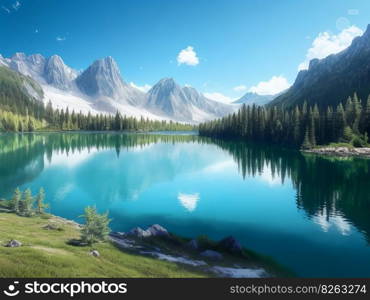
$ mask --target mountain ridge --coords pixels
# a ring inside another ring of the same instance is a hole
[[[210,119],[216,118],[220,115],[224,115],[233,112],[233,107],[208,99],[194,88],[187,86],[182,87],[175,82],[173,78],[163,78],[147,92],[147,103],[148,107],[158,111],[159,110],[176,119],[183,121],[191,117],[194,121],[199,122],[207,114]]]
[[[361,99],[365,101],[370,92],[370,25],[368,25],[366,30],[362,36],[354,38],[350,46],[337,54],[332,54],[322,59],[314,59],[310,61],[309,66],[307,70],[302,70],[298,73],[294,83],[286,92],[272,101],[269,105],[279,105],[289,107],[296,105],[300,105],[305,101],[312,105],[316,104],[322,108],[329,105],[335,106],[343,102],[350,96],[356,92]]]
[[[280,95],[281,93],[270,95],[262,95],[255,93],[251,92],[248,92],[232,103],[237,104],[243,104],[250,105],[254,104],[259,105],[263,105],[267,104],[274,99]]]

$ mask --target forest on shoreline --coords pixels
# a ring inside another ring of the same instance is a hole
[[[368,137],[370,134],[370,95],[366,102],[362,102],[355,93],[352,98],[350,96],[344,104],[340,103],[336,108],[330,106],[321,108],[316,104],[310,107],[306,101],[303,105],[292,108],[285,108],[281,106],[246,106],[245,104],[235,113],[220,119],[200,124],[199,127],[199,134],[205,136],[230,139],[239,139],[250,142],[261,142],[286,146],[296,148],[309,149],[319,145],[324,145],[334,143],[342,143],[356,147],[363,147],[368,145]]]

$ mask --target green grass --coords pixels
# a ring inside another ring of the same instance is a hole
[[[182,277],[205,277],[209,275],[186,266],[123,252],[109,242],[96,244],[92,247],[81,247],[71,246],[66,243],[69,239],[79,238],[79,230],[74,226],[67,224],[53,217],[48,218],[42,217],[21,217],[11,213],[0,213],[0,277],[111,277],[169,277],[173,278]],[[23,247],[9,248],[3,245],[12,239],[16,239],[23,243]],[[46,230],[41,228],[49,223],[59,224],[64,230]],[[88,254],[91,249],[97,249],[101,256],[97,258]]]

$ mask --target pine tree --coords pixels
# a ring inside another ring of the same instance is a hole
[[[300,114],[298,106],[297,108],[296,106],[294,111],[292,123],[293,129],[293,143],[297,145],[299,145],[300,139]]]
[[[30,117],[28,120],[28,124],[27,128],[28,126],[28,131],[31,132],[33,132],[35,128],[34,125],[33,121]]]
[[[301,148],[307,150],[312,148],[312,146],[309,135],[309,131],[307,127],[305,134],[303,142]]]
[[[364,126],[364,130],[368,135],[369,137],[370,133],[370,94],[367,99],[366,105],[364,109]]]
[[[339,141],[344,135],[344,130],[346,126],[346,122],[345,113],[343,107],[344,106],[340,103],[337,107],[335,117],[335,118],[334,139]]]
[[[354,93],[353,101],[352,104],[352,108],[353,120],[352,129],[355,134],[359,134],[359,126],[361,115],[362,106],[361,108],[361,102],[358,98],[356,93]]]
[[[33,212],[33,209],[34,199],[32,195],[31,191],[29,188],[24,191],[23,196],[21,203],[22,203],[20,213],[25,216],[29,217],[32,216]]]
[[[22,194],[18,187],[17,189],[15,189],[13,196],[10,202],[10,206],[13,211],[18,214],[20,211],[20,203],[22,195]]]
[[[343,137],[343,141],[348,143],[352,141],[353,137],[353,133],[352,129],[348,126],[347,125],[344,129]]]
[[[91,207],[89,206],[85,208],[84,215],[80,216],[85,219],[85,224],[81,232],[81,240],[86,243],[91,245],[96,242],[101,241],[105,241],[110,231],[109,226],[110,220],[108,217],[108,213],[102,214],[98,214],[95,207]]]
[[[45,196],[45,192],[43,188],[41,187],[38,194],[37,193],[36,202],[37,212],[38,214],[42,214],[44,213],[44,209],[48,207],[48,205],[44,203]]]
[[[309,139],[311,146],[311,147],[316,146],[316,139],[315,128],[315,124],[313,114],[311,110],[309,113],[309,123],[308,125]]]

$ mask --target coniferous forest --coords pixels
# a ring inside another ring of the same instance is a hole
[[[192,130],[193,126],[186,124],[169,121],[154,121],[143,118],[138,119],[131,117],[124,116],[118,112],[114,115],[110,114],[85,114],[78,112],[60,109],[54,109],[50,101],[45,107],[43,102],[31,97],[25,90],[25,86],[32,87],[38,98],[43,98],[43,92],[40,86],[28,77],[4,67],[0,67],[0,131],[23,132],[30,132],[38,130],[79,130],[104,131],[109,130],[146,131],[169,130]]]
[[[0,131],[23,132],[30,132],[38,130],[75,130],[106,131],[112,130],[121,131],[133,131],[186,130],[192,130],[194,126],[186,124],[170,121],[155,121],[143,118],[137,119],[133,117],[122,116],[118,111],[115,115],[103,114],[94,115],[89,112],[87,115],[82,113],[70,112],[68,108],[64,111],[58,109],[54,110],[50,102],[46,107],[40,102],[36,100],[32,100],[31,104],[27,103],[24,107],[20,104],[13,107],[9,110],[4,110],[4,101],[0,94]],[[24,114],[19,109],[24,109]]]
[[[370,95],[366,101],[361,101],[355,93],[353,97],[349,97],[345,103],[341,103],[334,108],[330,106],[320,108],[317,104],[310,106],[306,102],[302,105],[287,109],[280,106],[248,106],[244,105],[235,113],[220,119],[204,123],[199,125],[199,131],[200,135],[220,138],[228,138],[241,139],[245,141],[273,143],[290,147],[308,149],[320,145],[324,145],[334,143],[344,143],[351,144],[356,147],[363,147],[367,145],[370,132]]]

